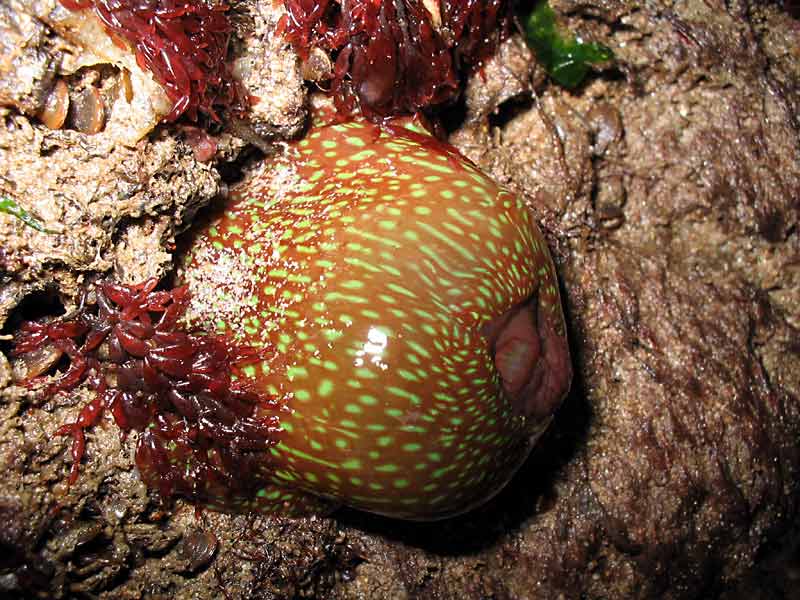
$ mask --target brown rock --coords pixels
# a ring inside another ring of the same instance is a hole
[[[471,120],[451,136],[460,149],[501,182],[528,195],[556,254],[567,305],[577,381],[548,434],[513,483],[488,505],[458,519],[432,524],[407,524],[342,510],[331,517],[298,520],[200,513],[185,504],[163,505],[143,487],[131,465],[135,435],[124,441],[108,422],[91,430],[80,479],[67,489],[68,440],[53,434],[60,424],[73,419],[88,394],[44,398],[3,378],[0,393],[0,543],[8,560],[0,563],[0,591],[62,597],[90,594],[106,598],[406,598],[725,598],[788,599],[797,584],[798,515],[800,510],[800,237],[797,200],[800,195],[800,45],[797,21],[775,4],[605,0],[590,5],[565,0],[551,3],[567,28],[612,47],[617,61],[571,92],[548,81],[519,47],[510,65],[494,63],[470,82],[466,111]],[[0,185],[60,232],[48,237],[0,214],[0,322],[33,290],[51,286],[69,305],[87,277],[110,272],[130,280],[168,271],[173,237],[222,188],[216,165],[201,165],[169,129],[131,150],[71,132],[47,132],[16,112],[6,111],[0,134]],[[275,40],[257,33],[245,43],[251,78],[280,82],[298,67],[285,54],[269,62]],[[260,114],[276,136],[297,132],[303,120],[302,91],[297,85],[280,106]],[[230,161],[242,146],[232,143],[220,151]],[[269,31],[272,15],[250,32]]]

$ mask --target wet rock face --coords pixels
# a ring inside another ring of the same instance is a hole
[[[52,83],[54,70],[60,58],[48,51],[47,28],[30,15],[13,10],[11,6],[4,3],[0,8],[0,54],[3,58],[0,64],[0,103],[13,106],[24,113],[34,115],[40,110],[44,102],[47,90]],[[24,73],[19,72],[24,65]]]
[[[798,280],[792,267],[799,239],[787,229],[797,223],[796,195],[800,179],[797,158],[796,97],[787,91],[785,71],[770,70],[759,23],[797,24],[772,12],[746,23],[740,13],[707,15],[701,6],[671,11],[663,22],[652,15],[608,12],[604,4],[599,12],[609,25],[634,25],[612,36],[621,69],[632,69],[622,86],[602,79],[590,83],[579,97],[545,89],[537,109],[511,119],[490,143],[462,133],[464,147],[501,180],[539,193],[538,208],[561,244],[563,276],[577,338],[582,340],[581,365],[585,395],[564,410],[558,424],[568,430],[583,401],[591,415],[576,463],[588,489],[561,494],[552,511],[534,516],[524,529],[523,548],[534,574],[517,583],[516,593],[542,581],[569,594],[604,589],[626,596],[691,597],[700,590],[721,590],[746,573],[762,549],[764,531],[780,536],[785,516],[797,512],[798,357],[796,353]],[[595,564],[591,582],[547,561],[540,567],[534,557],[565,554],[580,564]],[[559,528],[586,531],[586,516],[597,510],[588,535],[552,541]]]
[[[123,598],[149,593],[244,597],[418,598],[535,597],[650,598],[736,597],[737,588],[759,599],[789,598],[792,569],[770,555],[793,541],[800,503],[800,311],[798,199],[800,192],[798,22],[776,5],[659,2],[643,7],[621,0],[594,3],[550,2],[566,26],[615,50],[616,68],[593,76],[580,90],[570,93],[550,83],[516,50],[510,62],[478,74],[470,89],[467,121],[450,139],[498,181],[528,195],[553,249],[566,297],[577,383],[536,452],[508,488],[487,506],[451,522],[412,526],[352,512],[303,521],[253,520],[205,514],[197,521],[190,506],[160,507],[131,469],[133,436],[121,443],[115,429],[99,427],[89,434],[86,461],[77,484],[67,491],[68,440],[52,436],[57,426],[75,417],[83,395],[45,399],[9,384],[8,368],[0,363],[0,460],[7,478],[0,491],[0,541],[18,561],[0,564],[0,587],[18,594],[23,588],[59,598],[82,592]],[[30,288],[55,280],[62,290],[77,289],[77,273],[110,270],[110,256],[131,256],[134,243],[157,257],[166,239],[155,228],[127,229],[122,239],[109,235],[96,260],[65,234],[63,260],[38,260],[42,239],[3,217],[1,301],[9,312]],[[7,111],[0,150],[4,156],[2,182],[36,191],[49,180],[44,157],[54,138]],[[160,188],[142,205],[141,222],[177,226],[172,207],[196,196],[187,183]],[[54,197],[80,216],[107,204],[76,201],[79,178],[67,178],[66,192]],[[64,142],[54,157],[82,151],[85,145]],[[211,170],[191,171],[191,159],[174,167],[174,177]],[[167,135],[157,144],[181,145]],[[480,94],[481,76],[492,89]],[[102,185],[123,185],[110,177]]]

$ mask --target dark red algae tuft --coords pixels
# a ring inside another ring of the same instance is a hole
[[[283,22],[284,34],[303,58],[314,48],[319,48],[334,55],[335,61],[331,89],[340,112],[350,114],[358,107],[364,116],[374,121],[401,114],[415,114],[432,106],[444,104],[457,98],[460,91],[460,75],[465,71],[476,67],[493,52],[501,38],[508,32],[510,19],[509,2],[504,0],[335,0],[284,0],[287,16]]]
[[[219,122],[218,110],[228,110],[240,115],[247,111],[248,101],[242,86],[233,78],[227,58],[231,27],[226,14],[228,7],[223,4],[210,5],[200,0],[58,0],[68,10],[92,9],[115,40],[123,39],[133,46],[139,67],[150,71],[163,88],[174,105],[165,120],[173,121],[185,114],[192,120],[196,120],[198,111]]]
[[[188,301],[187,289],[181,286],[168,291],[156,291],[156,279],[132,287],[104,281],[96,288],[96,306],[84,301],[74,315],[46,322],[24,323],[15,341],[14,355],[33,362],[43,351],[67,356],[70,364],[65,374],[46,389],[49,394],[71,390],[86,380],[97,394],[81,411],[76,421],[60,428],[58,435],[73,435],[71,483],[75,483],[85,444],[84,430],[96,425],[107,408],[122,431],[140,431],[135,461],[145,483],[165,497],[180,495],[196,501],[214,500],[238,493],[246,496],[255,477],[249,477],[264,468],[264,451],[278,443],[281,432],[278,415],[282,408],[277,402],[237,378],[237,365],[260,358],[258,352],[223,337],[187,331],[180,323]],[[35,383],[41,369],[31,369],[29,384]]]

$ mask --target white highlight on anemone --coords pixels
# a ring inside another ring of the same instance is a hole
[[[388,335],[378,327],[373,326],[368,330],[366,342],[363,345],[362,349],[356,352],[356,356],[354,363],[354,367],[363,367],[366,363],[370,363],[376,366],[382,370],[386,370],[388,366],[383,360],[383,354],[388,345]]]

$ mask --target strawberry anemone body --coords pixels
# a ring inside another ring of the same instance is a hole
[[[269,450],[270,468],[264,494],[279,502],[300,491],[368,511],[404,519],[438,519],[463,512],[495,495],[527,456],[569,387],[571,368],[555,272],[545,242],[523,199],[499,187],[455,151],[412,124],[391,123],[391,132],[358,120],[317,128],[235,189],[224,214],[196,236],[180,277],[192,295],[186,314],[192,324],[261,350],[265,358],[248,362],[242,372],[254,388],[265,390],[288,411],[280,416],[283,437]]]

